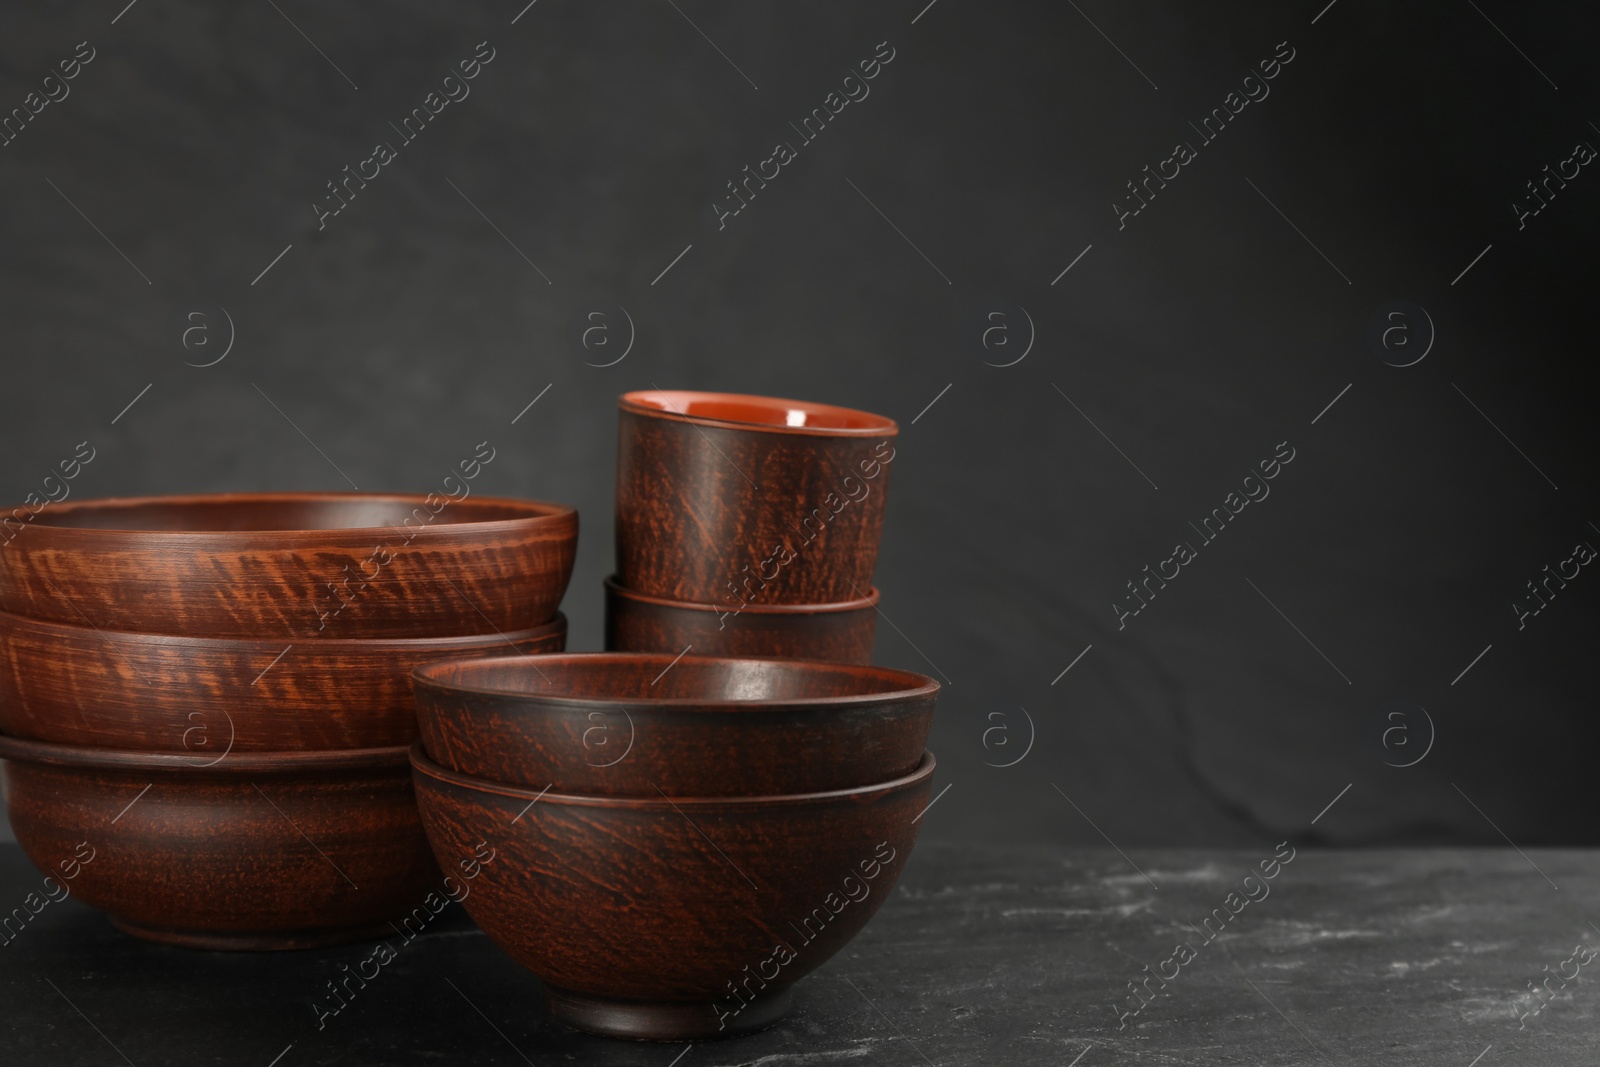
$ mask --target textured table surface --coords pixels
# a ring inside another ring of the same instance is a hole
[[[237,1064],[284,1067],[314,1064],[608,1064],[671,1067],[835,1064],[1076,1064],[1471,1065],[1600,1063],[1600,962],[1576,947],[1600,945],[1600,852],[1542,850],[1397,850],[1354,852],[1301,850],[1268,881],[1244,879],[1274,852],[1168,850],[969,849],[925,841],[877,918],[845,952],[797,987],[794,1013],[775,1028],[749,1038],[684,1046],[617,1042],[570,1032],[543,1016],[538,982],[509,961],[453,906],[319,1031],[314,1005],[326,982],[371,953],[370,945],[266,956],[204,953],[148,945],[117,933],[103,917],[70,898],[45,907],[0,947],[0,1064]],[[0,847],[0,907],[19,907],[43,880],[14,846]],[[1136,999],[1127,984],[1154,972],[1176,976],[1148,981],[1156,999]],[[1528,983],[1576,973],[1547,980],[1553,992],[1536,998]]]

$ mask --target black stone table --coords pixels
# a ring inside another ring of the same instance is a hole
[[[1600,928],[1600,852],[1540,850],[1302,850],[1275,868],[1273,850],[1241,851],[980,849],[924,841],[880,915],[844,953],[797,987],[794,1013],[775,1028],[747,1038],[685,1046],[618,1042],[567,1031],[542,1015],[538,982],[499,953],[454,905],[319,1030],[316,1008],[327,983],[370,954],[370,945],[265,956],[205,953],[149,945],[120,934],[101,916],[71,899],[49,905],[0,946],[0,1064],[190,1065],[609,1064],[649,1067],[863,1065],[1379,1065],[1466,1067],[1600,1064],[1600,957]],[[19,906],[43,879],[12,845],[0,848],[0,911]],[[1246,879],[1264,860],[1275,877]]]

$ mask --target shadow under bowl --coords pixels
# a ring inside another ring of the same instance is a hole
[[[215,763],[180,754],[88,749],[0,737],[10,822],[24,854],[72,895],[107,913],[120,929],[143,939],[192,948],[231,950],[299,949],[367,939],[390,931],[389,922],[411,911],[442,878],[419,821],[405,748],[291,753],[234,753]]]
[[[56,621],[122,631],[294,640],[438,636],[522,630],[552,619],[571,575],[577,538],[577,512],[567,505],[506,498],[468,496],[470,481],[487,461],[480,455],[449,475],[461,494],[291,493],[222,494],[85,500],[18,508],[3,520],[6,549],[0,553],[0,610]]]
[[[757,581],[766,602],[832,604],[865,597],[872,588],[897,427],[893,420],[864,411],[799,400],[709,392],[642,390],[619,397],[619,437],[615,516],[616,574],[620,584],[646,595],[711,605]]]
[[[435,660],[559,651],[565,646],[566,619],[558,613],[554,620],[528,630],[472,636],[282,642],[119,632],[0,614],[0,733],[32,740],[147,751],[186,752],[209,758],[230,751],[287,751],[404,746],[418,737],[410,671]]]
[[[855,790],[776,796],[716,798],[608,798],[521,789],[460,775],[429,761],[418,744],[411,749],[418,799],[429,840],[440,857],[470,854],[485,839],[496,849],[495,861],[484,866],[463,905],[492,941],[544,982],[551,1015],[573,1027],[611,1036],[660,1041],[684,1041],[749,1032],[773,1024],[787,1011],[792,984],[843,949],[887,899],[914,845],[936,763],[930,753],[910,775]]]
[[[701,655],[797,658],[864,664],[870,662],[875,636],[879,591],[872,588],[866,597],[835,604],[771,604],[756,602],[713,604],[690,603],[649,596],[621,586],[614,577],[606,579],[605,647],[609,651],[678,652],[691,647]]]
[[[940,683],[920,674],[887,668],[794,660],[740,659],[629,653],[577,653],[432,664],[413,673],[422,744],[430,758],[461,774],[514,785],[604,796],[734,796],[802,793],[862,787],[913,772],[923,757]]]

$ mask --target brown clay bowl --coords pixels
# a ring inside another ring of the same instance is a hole
[[[843,407],[766,397],[701,392],[647,390],[620,397],[616,528],[617,580],[625,587],[647,595],[688,602],[720,603],[729,598],[775,603],[836,603],[865,597],[872,586],[897,425],[888,418]]]
[[[466,855],[483,839],[497,849],[495,863],[484,867],[463,906],[495,943],[544,982],[551,1015],[575,1028],[620,1037],[678,1042],[748,1032],[773,1024],[789,1009],[791,985],[842,949],[887,898],[914,845],[936,763],[930,753],[910,775],[855,790],[732,798],[613,798],[553,793],[487,782],[444,769],[426,758],[419,745],[411,749],[418,802],[430,843],[439,857]]]
[[[204,949],[259,950],[312,947],[368,938],[390,931],[389,921],[410,911],[442,877],[420,826],[405,748],[288,753],[232,753],[218,763],[182,754],[80,748],[0,737],[10,823],[24,852],[42,870],[70,878],[70,893],[109,915],[122,930],[148,940]]]
[[[214,756],[230,752],[368,748],[408,744],[418,736],[410,676],[411,669],[434,660],[562,650],[567,633],[564,616],[529,630],[483,636],[288,642],[126,633],[0,614],[0,734],[68,744]]]
[[[783,794],[855,788],[909,774],[921,762],[940,683],[923,675],[888,668],[791,660],[764,660],[620,653],[583,653],[436,663],[413,672],[422,742],[430,758],[459,773],[508,784],[606,796],[727,796]]]
[[[51,620],[118,630],[244,638],[335,639],[458,635],[526,629],[552,619],[570,577],[576,544],[577,513],[565,505],[501,498],[429,494],[277,493],[130,498],[65,502],[41,508],[26,524],[8,518],[0,552],[0,610]]]
[[[874,642],[879,594],[875,588],[865,597],[836,604],[705,604],[674,601],[642,594],[619,585],[613,577],[606,580],[605,648],[610,651],[679,652],[690,647],[702,655],[795,658],[863,664],[870,662]]]

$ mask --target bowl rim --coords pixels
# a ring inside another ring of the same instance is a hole
[[[173,538],[179,541],[233,541],[242,547],[335,537],[363,539],[395,529],[389,526],[317,527],[298,529],[238,530],[166,529],[131,527],[88,527],[58,524],[49,518],[98,509],[155,506],[226,506],[247,504],[312,503],[335,500],[388,501],[422,505],[428,496],[438,494],[376,491],[277,491],[273,492],[237,492],[100,497],[53,504],[41,510],[29,525],[52,530],[52,536],[80,537],[86,540],[109,537]],[[576,507],[555,502],[500,496],[476,496],[454,501],[525,510],[526,514],[510,518],[448,522],[416,527],[411,537],[439,538],[441,531],[508,532],[525,526],[556,525],[576,519]]]
[[[408,760],[409,745],[354,749],[337,749],[230,752],[218,760],[205,755],[179,752],[162,752],[39,741],[0,734],[0,760],[31,765],[138,773],[198,772],[210,776],[255,776],[318,775],[333,771],[377,770],[402,768]]]
[[[864,410],[825,403],[761,395],[687,389],[626,391],[617,398],[620,409],[636,415],[717,428],[793,435],[852,438],[888,437],[898,435],[898,425],[893,419]],[[663,407],[660,403],[691,402],[709,400],[744,404],[769,409],[799,410],[811,414],[826,414],[861,419],[871,424],[851,427],[795,426],[693,415],[671,407]]]
[[[546,623],[518,630],[425,637],[350,637],[328,638],[292,635],[270,638],[237,638],[120,630],[29,616],[14,612],[0,611],[0,643],[10,639],[10,635],[32,632],[45,638],[95,646],[108,643],[155,649],[200,649],[218,653],[279,653],[281,645],[290,644],[322,654],[380,653],[389,652],[400,654],[430,650],[468,649],[544,638],[567,630],[566,616],[558,610]],[[527,653],[496,658],[523,658]]]
[[[427,756],[422,743],[419,739],[410,746],[409,757],[413,772],[474,792],[488,793],[531,802],[555,803],[563,806],[649,810],[676,810],[686,806],[700,809],[717,808],[792,806],[842,801],[862,802],[930,783],[937,766],[935,755],[926,748],[915,770],[894,779],[851,788],[807,793],[695,797],[683,796],[618,796],[572,793],[555,793],[548,787],[543,791],[464,774],[442,766]]]
[[[690,709],[703,712],[804,711],[890,703],[900,704],[935,698],[943,686],[938,680],[916,672],[868,664],[850,664],[834,661],[764,657],[671,655],[667,653],[613,651],[561,652],[479,657],[468,660],[437,660],[412,669],[413,688],[481,698],[510,698],[521,701],[586,708]],[[895,676],[908,682],[902,689],[826,697],[759,700],[733,700],[690,697],[647,699],[586,696],[555,691],[544,693],[470,685],[436,678],[434,674],[459,667],[486,669],[491,665],[526,663],[534,670],[556,658],[594,662],[629,660],[667,666],[681,662],[700,663],[761,663],[786,669],[825,667],[831,670]],[[419,705],[419,715],[426,714]]]
[[[715,604],[698,601],[683,601],[640,592],[623,585],[614,574],[603,579],[606,590],[622,599],[663,607],[709,612],[730,612],[734,614],[813,615],[842,613],[860,611],[870,608],[876,610],[881,598],[879,589],[874,585],[866,596],[845,601],[798,603],[749,603],[739,609],[725,609]]]

